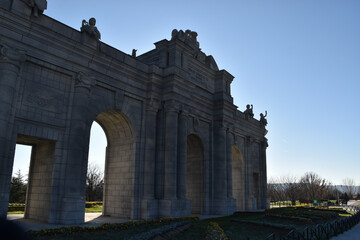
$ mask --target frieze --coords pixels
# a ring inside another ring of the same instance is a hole
[[[91,76],[88,75],[82,72],[78,72],[75,77],[75,87],[80,87],[87,88],[89,91],[91,88],[95,83],[95,79]]]
[[[188,72],[191,80],[195,81],[194,82],[199,84],[206,88],[208,88],[208,82],[209,82],[208,78],[198,72],[192,68],[190,67],[188,67]]]
[[[35,104],[41,107],[45,107],[43,108],[50,107],[57,107],[58,100],[55,98],[48,98],[42,97],[38,95],[33,94],[29,94],[28,96],[27,94],[26,101],[29,103]]]
[[[0,43],[0,61],[7,62],[5,61],[21,63],[22,62],[26,60],[25,52],[8,46],[3,43]]]

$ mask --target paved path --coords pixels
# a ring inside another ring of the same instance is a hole
[[[104,223],[121,223],[130,221],[130,219],[124,219],[112,217],[105,217],[100,214],[102,213],[86,213],[85,216],[85,223],[83,224],[66,225],[56,224],[50,224],[34,220],[28,219],[23,219],[24,215],[22,214],[11,214],[7,215],[7,219],[14,222],[19,224],[25,231],[29,230],[33,230],[50,229],[68,226],[98,226]],[[202,219],[215,218],[224,216],[226,215],[199,215],[199,218]]]
[[[354,226],[354,227],[347,231],[335,237],[331,238],[331,240],[360,240],[360,223]]]
[[[14,222],[19,224],[24,230],[32,230],[49,229],[62,227],[69,226],[98,226],[104,223],[119,223],[131,221],[128,219],[124,219],[112,217],[105,217],[100,214],[102,213],[86,213],[85,216],[85,223],[83,224],[66,225],[56,224],[51,224],[38,221],[30,219],[23,219],[24,215],[22,214],[11,214],[7,215],[7,219]]]

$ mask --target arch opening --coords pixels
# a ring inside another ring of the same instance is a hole
[[[133,202],[133,189],[134,185],[135,153],[136,138],[134,129],[129,119],[122,113],[116,110],[109,110],[99,114],[95,119],[95,120],[101,127],[105,133],[107,141],[105,153],[104,184],[103,182],[103,210],[102,214],[105,216],[109,216],[125,218],[132,218]]]
[[[204,170],[204,150],[203,145],[201,139],[197,136],[192,134],[187,137],[187,162],[186,193],[187,197],[191,202],[191,214],[204,214],[204,209],[205,192],[204,177],[205,177]]]
[[[22,175],[25,177],[23,183],[26,184],[26,191],[21,193],[21,194],[25,200],[24,219],[25,218],[43,221],[48,221],[50,217],[53,183],[54,162],[56,141],[35,137],[22,135],[18,135],[16,147],[23,148],[21,145],[26,145],[28,149],[26,150],[17,149],[23,153],[27,151],[28,153],[22,156],[20,161],[27,167],[22,168],[25,173]],[[27,174],[27,182],[25,179]],[[9,199],[11,203],[13,199]],[[16,163],[14,167],[17,168]],[[14,157],[18,159],[18,156]],[[17,150],[15,150],[16,154]]]
[[[238,147],[234,146],[232,146],[232,184],[233,196],[236,200],[236,210],[239,211],[245,210],[244,199],[244,182],[245,184],[244,177],[244,163],[242,154]]]

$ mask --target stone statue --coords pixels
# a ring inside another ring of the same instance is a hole
[[[47,9],[47,1],[45,0],[22,0],[25,2],[32,8],[33,15],[36,17],[37,17],[44,12],[45,9]]]
[[[133,49],[132,52],[132,57],[136,58],[136,55],[137,49]]]
[[[194,31],[192,31],[188,29],[184,32],[183,30],[177,31],[179,30],[175,29],[172,32],[172,40],[177,38],[178,39],[185,42],[190,43],[190,44],[196,46],[198,49],[199,47],[199,43],[197,40],[197,38],[198,34]]]
[[[249,119],[249,117],[252,118],[254,117],[253,110],[253,105],[247,104],[246,106],[246,110],[244,112],[246,120],[247,119]]]
[[[259,120],[261,124],[265,127],[267,125],[267,121],[266,117],[267,115],[267,111],[265,111],[265,115],[262,113],[260,113],[260,120]]]
[[[90,36],[94,37],[98,40],[101,39],[101,35],[99,31],[95,25],[96,23],[96,19],[94,18],[90,18],[88,23],[86,20],[83,20],[82,23],[81,32],[85,32],[89,34]]]

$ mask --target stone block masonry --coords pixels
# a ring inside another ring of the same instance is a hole
[[[266,208],[266,150],[267,144],[265,124],[253,118],[251,106],[243,113],[233,104],[230,88],[234,77],[225,70],[219,70],[213,57],[205,54],[200,49],[196,31],[173,30],[170,40],[165,39],[155,43],[155,49],[139,56],[126,54],[101,42],[95,19],[83,21],[81,31],[75,30],[43,14],[45,0],[38,2],[40,6],[31,6],[20,0],[4,0],[0,5],[0,218],[6,218],[14,155],[16,143],[31,145],[32,149],[26,205],[25,218],[60,224],[79,224],[84,223],[86,175],[91,124],[95,121],[101,125],[107,137],[104,183],[104,202],[103,215],[132,219],[170,217],[199,214],[230,214],[234,212]]]

